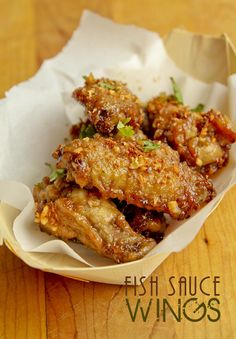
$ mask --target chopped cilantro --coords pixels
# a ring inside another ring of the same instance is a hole
[[[125,124],[121,121],[119,121],[117,125],[117,129],[119,130],[123,128],[124,126],[125,128]]]
[[[96,131],[92,125],[90,123],[89,125],[83,124],[80,131],[79,136],[80,140],[81,139],[88,137],[91,138],[96,132]]]
[[[105,88],[105,89],[114,90],[116,89],[116,86],[107,82],[100,82],[102,81],[98,82],[98,86]]]
[[[173,77],[170,77],[170,79],[172,83],[173,93],[176,100],[181,104],[183,104],[183,97],[181,91],[181,90],[176,82]],[[204,109],[204,104],[200,103],[197,106],[191,109],[192,112],[202,112]]]
[[[65,175],[65,169],[61,169],[53,168],[53,166],[51,164],[47,163],[44,164],[49,167],[51,171],[51,173],[49,177],[50,178],[50,182],[54,182],[56,179],[61,178]]]
[[[149,140],[145,140],[143,144],[143,148],[144,152],[146,152],[154,150],[160,147],[160,144],[156,143],[152,142],[154,141]]]
[[[82,78],[86,81],[87,80],[87,76],[85,75],[83,75]]]
[[[203,112],[205,106],[203,105],[205,104],[199,103],[196,107],[191,109],[192,112]]]
[[[183,97],[180,89],[178,85],[172,76],[171,78],[170,76],[170,79],[172,83],[173,93],[176,100],[181,104],[183,104]]]
[[[126,125],[130,122],[131,118],[132,117],[130,117],[123,119],[122,122],[125,126]]]
[[[123,128],[119,129],[119,134],[125,137],[130,137],[134,135],[134,131],[132,127],[133,126],[124,126]]]
[[[134,135],[134,131],[132,126],[126,124],[132,119],[130,118],[126,118],[121,121],[119,121],[117,125],[118,133],[122,136],[126,137],[130,137]]]

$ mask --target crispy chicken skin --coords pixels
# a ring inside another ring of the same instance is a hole
[[[95,79],[91,73],[85,80],[85,86],[81,88],[77,88],[73,93],[73,97],[86,107],[89,120],[96,130],[102,134],[110,134],[115,130],[118,123],[126,118],[131,118],[129,123],[134,129],[139,128],[143,120],[143,111],[137,97],[132,93],[130,91],[124,83],[104,78],[99,79]]]
[[[58,160],[57,167],[62,168],[67,170],[67,181],[74,181],[81,187],[91,188],[96,187],[104,199],[112,198],[116,198],[145,209],[168,213],[173,217],[179,219],[188,217],[192,211],[211,199],[214,195],[214,190],[211,182],[197,172],[188,167],[186,163],[180,163],[178,153],[164,143],[159,142],[159,147],[154,150],[145,153],[143,149],[142,141],[130,140],[126,138],[122,139],[105,138],[99,135],[95,135],[92,139],[87,138],[74,140],[68,145],[60,145],[53,155]]]
[[[143,236],[133,231],[126,220],[124,216],[116,207],[112,201],[103,199],[97,193],[84,190],[73,184],[69,184],[63,179],[58,179],[51,185],[47,176],[42,182],[34,187],[34,198],[36,203],[35,222],[39,223],[41,230],[60,238],[64,240],[75,240],[93,249],[101,255],[112,259],[118,263],[133,261],[141,258],[151,250],[156,244],[155,240]]]
[[[146,237],[150,237],[154,239],[158,242],[163,238],[165,230],[167,226],[166,220],[164,214],[153,210],[151,211],[146,210],[133,205],[126,205],[123,210],[123,214],[124,214],[129,224],[135,232],[143,234]]]
[[[173,96],[160,95],[147,103],[147,110],[151,124],[152,133],[152,137],[157,140],[165,141],[179,153],[181,159],[187,162],[189,166],[195,166],[202,174],[210,175],[214,173],[219,169],[227,164],[228,161],[230,145],[236,141],[236,134],[232,129],[232,127],[227,117],[221,113],[213,110],[206,112],[192,112],[189,108],[178,103]]]

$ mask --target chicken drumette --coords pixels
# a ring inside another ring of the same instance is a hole
[[[130,119],[129,124],[135,129],[139,128],[143,120],[143,111],[138,99],[127,87],[124,83],[105,78],[95,79],[91,73],[89,76],[85,77],[85,87],[77,88],[73,93],[73,97],[85,106],[88,117],[89,120],[96,130],[98,132],[102,134],[109,134],[115,131],[118,122],[126,119]]]

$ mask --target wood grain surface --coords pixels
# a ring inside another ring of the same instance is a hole
[[[0,338],[18,339],[53,338],[103,338],[121,339],[130,338],[197,338],[236,338],[236,211],[235,207],[236,197],[236,186],[225,197],[219,206],[209,218],[194,241],[182,252],[171,255],[152,275],[153,279],[159,277],[159,299],[167,298],[168,288],[168,279],[172,276],[178,278],[182,276],[220,277],[219,295],[221,317],[218,321],[212,322],[206,317],[198,322],[192,322],[184,318],[178,323],[169,310],[166,321],[156,319],[156,308],[151,308],[146,321],[143,321],[139,310],[136,321],[132,322],[126,303],[126,292],[124,287],[93,283],[85,283],[38,271],[28,267],[4,247],[0,247]],[[106,16],[120,23],[132,23],[165,34],[175,27],[182,27],[192,31],[217,35],[226,32],[236,45],[236,4],[234,0],[215,1],[191,0],[193,1],[123,0],[58,1],[52,0],[0,0],[0,96],[3,97],[5,92],[13,85],[30,77],[35,73],[44,59],[55,55],[67,41],[78,24],[82,11],[86,8]],[[151,297],[149,278],[145,283],[148,292],[139,299],[146,310]],[[137,300],[133,288],[129,288],[127,298],[133,310]],[[175,309],[180,296],[176,295],[167,299]],[[198,291],[197,296],[200,302],[208,302],[209,297]],[[181,297],[181,302],[185,301],[186,297]],[[157,302],[155,295],[152,302]],[[211,287],[210,281],[206,287]],[[139,286],[138,291],[143,291]]]

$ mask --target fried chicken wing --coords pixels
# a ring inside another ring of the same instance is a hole
[[[214,173],[219,169],[227,164],[229,153],[230,145],[236,141],[236,134],[233,130],[231,124],[226,116],[219,112],[212,110],[205,112],[193,112],[187,107],[177,102],[173,96],[168,96],[162,95],[149,101],[147,105],[147,110],[152,128],[152,137],[157,140],[165,141],[179,153],[181,159],[187,162],[189,166],[195,166],[201,173],[209,175]]]
[[[64,240],[76,240],[98,252],[99,254],[112,259],[118,263],[136,260],[141,258],[151,250],[157,244],[154,240],[143,236],[133,231],[125,219],[124,215],[118,210],[112,201],[103,199],[98,194],[81,189],[77,186],[67,182],[63,179],[58,179],[51,185],[47,176],[41,184],[35,186],[34,191],[34,196],[36,204],[35,220],[40,226],[41,230],[60,238]]]
[[[95,79],[91,73],[85,80],[85,86],[81,88],[77,88],[73,93],[73,97],[86,107],[87,114],[90,121],[97,131],[103,134],[108,134],[114,131],[119,121],[130,118],[130,125],[136,129],[140,126],[143,120],[143,111],[137,97],[132,93],[130,91],[124,83],[104,78],[99,79]]]
[[[86,138],[73,140],[70,144],[58,147],[53,156],[58,160],[57,167],[63,169],[67,169],[67,180],[76,182],[81,187],[91,188],[96,187],[105,199],[112,198],[116,198],[145,209],[168,213],[175,218],[181,219],[188,216],[192,211],[211,199],[214,195],[214,190],[211,182],[197,172],[188,167],[186,163],[180,163],[178,153],[165,144],[159,142],[153,145],[156,148],[147,152],[144,151],[144,146],[142,141],[129,140],[128,138],[120,139],[105,138],[99,135],[95,135],[92,139]]]
[[[154,239],[158,242],[163,239],[164,233],[167,226],[166,220],[164,214],[153,210],[151,211],[146,210],[133,205],[126,205],[123,210],[123,214],[124,214],[129,224],[135,232],[143,234],[146,237],[150,237]]]

